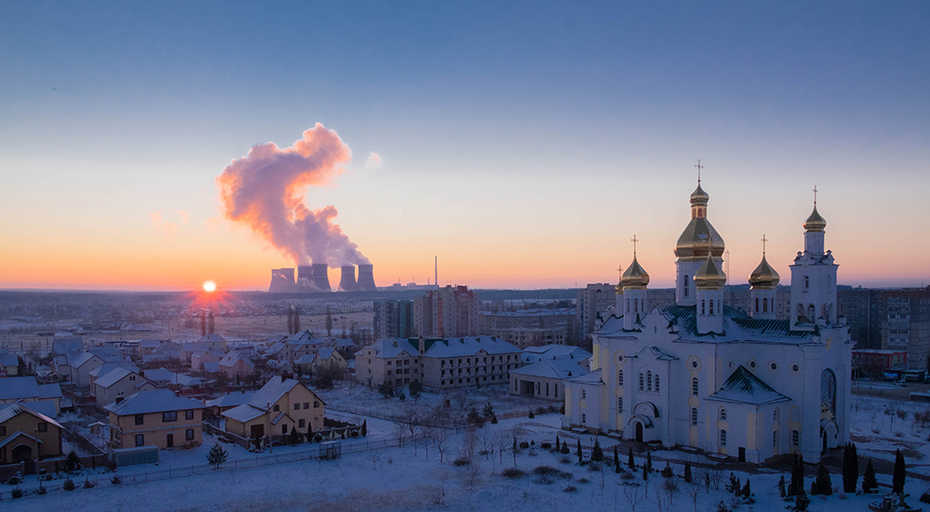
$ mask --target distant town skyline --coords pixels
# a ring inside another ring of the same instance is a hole
[[[703,186],[710,196],[708,215],[729,249],[729,284],[744,284],[761,257],[763,232],[769,261],[787,284],[791,259],[803,246],[802,224],[811,211],[812,187],[818,186],[818,209],[827,220],[826,243],[839,264],[839,284],[882,287],[924,286],[930,282],[929,191],[930,37],[925,26],[930,7],[922,2],[849,2],[754,4],[571,5],[539,2],[443,4],[276,4],[266,7],[244,3],[119,5],[90,10],[78,5],[32,2],[6,5],[0,27],[0,58],[10,79],[0,82],[0,170],[4,192],[0,207],[0,288],[144,290],[191,290],[212,279],[221,290],[265,290],[270,269],[297,265],[247,228],[225,219],[217,179],[231,163],[266,141],[287,148],[318,122],[337,133],[352,154],[340,171],[306,190],[306,208],[336,207],[335,221],[373,264],[377,285],[432,279],[434,256],[438,256],[440,284],[465,284],[472,288],[562,288],[617,281],[617,268],[631,263],[633,233],[637,234],[639,261],[651,277],[650,287],[671,287],[675,276],[673,245],[689,220],[688,196],[696,185],[695,160],[704,161]],[[330,283],[338,283],[338,267],[330,267]]]

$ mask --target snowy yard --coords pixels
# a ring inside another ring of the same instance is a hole
[[[422,392],[418,399],[411,399],[407,388],[402,389],[407,399],[401,400],[396,397],[384,398],[378,390],[353,382],[339,382],[331,390],[316,390],[327,404],[327,411],[334,410],[349,412],[402,421],[414,415],[421,417],[449,401],[449,411],[463,418],[472,407],[480,413],[489,402],[498,416],[512,415],[527,415],[530,410],[536,411],[540,408],[548,409],[553,407],[557,409],[561,406],[560,402],[550,401],[509,394],[505,386],[499,385],[453,390],[443,393]]]
[[[926,403],[868,397],[853,395],[851,431],[852,440],[857,444],[858,454],[893,461],[895,449],[901,449],[908,461],[909,470],[930,476],[930,404]]]
[[[54,493],[3,502],[3,510],[135,510],[143,503],[146,510],[312,510],[328,511],[385,510],[502,510],[525,511],[626,510],[637,512],[714,511],[718,502],[734,499],[724,489],[704,489],[704,468],[693,468],[695,485],[688,484],[679,476],[672,477],[673,487],[658,472],[666,464],[655,457],[653,472],[644,486],[640,469],[626,477],[616,474],[612,464],[579,466],[572,435],[557,430],[558,414],[546,414],[533,419],[519,418],[486,425],[471,435],[462,431],[430,431],[430,440],[382,450],[347,455],[337,460],[293,462],[234,471],[209,472],[170,480],[115,486],[105,480],[96,488]],[[777,484],[781,472],[735,473],[743,481],[749,476],[756,503],[739,505],[736,510],[785,511],[785,503],[778,495]],[[863,510],[876,496],[833,496],[828,498],[813,497],[810,511]],[[539,448],[542,442],[553,442],[557,432],[572,448],[567,456]],[[909,493],[919,496],[928,485],[911,477],[908,481]],[[510,449],[514,437],[538,447],[519,450],[515,458]],[[524,473],[509,478],[503,473],[514,466]],[[611,456],[610,441],[601,439],[607,456]],[[831,475],[834,488],[841,485],[840,475]],[[251,454],[234,452],[230,446],[230,459]],[[683,467],[673,463],[674,474],[682,475]],[[891,477],[879,474],[879,482],[887,483]],[[184,456],[177,455],[175,462],[184,463]],[[192,451],[187,455],[193,459],[200,455]],[[644,459],[637,456],[636,463],[641,466]],[[625,467],[626,455],[620,452]]]

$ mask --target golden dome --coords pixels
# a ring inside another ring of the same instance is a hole
[[[699,183],[696,189],[691,193],[690,197],[690,201],[692,206],[701,205],[706,205],[709,201],[709,195],[704,191]]]
[[[761,262],[751,274],[749,278],[749,282],[752,288],[771,289],[776,287],[780,280],[780,276],[768,263],[764,255]]]
[[[688,224],[676,243],[675,254],[681,260],[697,260],[704,259],[709,254],[714,257],[721,257],[725,249],[725,243],[723,239],[706,218],[694,217]]]
[[[709,254],[708,254],[704,263],[700,269],[693,277],[697,289],[717,289],[722,287],[726,282],[726,276],[718,267]]]
[[[634,260],[624,273],[622,274],[621,285],[623,289],[631,288],[632,289],[638,289],[645,288],[649,282],[649,275],[638,262],[636,257],[634,255]]]
[[[803,225],[804,229],[808,231],[824,231],[826,224],[826,220],[821,216],[817,210],[815,205],[812,212]]]

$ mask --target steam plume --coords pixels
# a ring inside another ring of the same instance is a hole
[[[253,146],[246,156],[233,161],[217,179],[226,218],[245,224],[298,264],[313,262],[335,266],[345,264],[367,264],[368,260],[333,221],[337,214],[336,208],[330,205],[317,210],[311,210],[304,205],[304,197],[307,186],[323,184],[341,171],[341,165],[351,159],[351,151],[335,132],[317,123],[313,128],[305,131],[302,138],[289,147],[281,148],[270,142]]]

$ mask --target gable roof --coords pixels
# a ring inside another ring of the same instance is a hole
[[[521,358],[524,362],[537,362],[546,359],[552,360],[559,359],[568,359],[576,362],[591,358],[592,354],[584,350],[579,347],[570,345],[549,344],[540,346],[526,347],[523,351]]]
[[[17,403],[4,406],[0,406],[0,423],[4,423],[20,414],[29,414],[43,421],[53,424],[59,428],[63,428],[61,424],[54,419],[22,403]]]
[[[141,391],[131,395],[119,403],[114,402],[103,408],[118,415],[130,415],[194,409],[199,409],[203,407],[202,401],[177,396],[174,392],[167,389],[158,389],[149,391]]]
[[[16,431],[1,441],[0,442],[0,449],[16,439],[20,437],[25,437],[37,443],[41,444],[44,442],[39,439],[21,431]]]
[[[797,344],[818,343],[815,333],[804,331],[791,331],[788,320],[771,320],[753,319],[740,310],[724,305],[724,334],[718,334],[698,335],[696,327],[696,306],[681,306],[672,304],[662,309],[662,313],[668,321],[668,328],[677,330],[680,336],[687,341],[716,343],[747,342]]]
[[[0,400],[11,400],[45,398],[62,398],[62,393],[58,383],[44,384],[40,385],[34,376],[22,376],[18,377],[5,377],[0,380]]]
[[[116,367],[97,379],[95,384],[107,388],[119,382],[124,378],[130,375],[136,374],[136,372],[123,367]],[[140,381],[144,381],[144,377],[138,376]],[[141,386],[141,382],[136,384]]]
[[[545,360],[524,366],[510,371],[511,375],[519,375],[559,379],[571,378],[581,376],[590,372],[578,364],[578,360],[568,359],[556,359],[554,360]]]
[[[465,337],[424,340],[426,347],[423,356],[440,358],[473,356],[482,351],[490,355],[519,353],[520,349],[510,343],[494,337],[486,336],[469,336]]]
[[[258,391],[256,391],[248,403],[264,410],[275,403],[282,397],[296,386],[301,385],[300,382],[294,379],[284,379],[280,376],[275,376],[268,380]]]
[[[233,392],[227,393],[216,398],[205,402],[205,406],[210,407],[226,407],[242,405],[248,402],[252,397],[254,393],[250,392],[235,391]]]
[[[262,408],[258,408],[247,403],[243,403],[228,410],[222,413],[222,416],[244,423],[264,415],[267,411]]]
[[[96,359],[103,363],[103,359],[99,356],[91,352],[85,351],[82,352],[69,354],[69,358],[68,364],[73,368],[79,368],[91,360]]]
[[[790,398],[778,392],[741,365],[727,378],[718,391],[709,396],[709,400],[760,405],[789,401]]]

